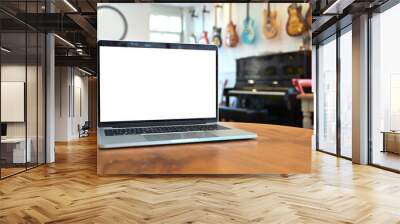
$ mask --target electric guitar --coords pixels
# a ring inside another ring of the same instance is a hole
[[[255,31],[255,21],[250,16],[250,6],[248,2],[247,4],[247,14],[245,19],[243,23],[243,27],[244,27],[242,34],[242,41],[246,44],[253,44],[256,38]]]
[[[306,16],[306,20],[308,28],[311,28],[312,24],[312,7],[310,3],[309,6]]]
[[[309,6],[309,7],[305,16],[306,26],[306,28],[303,34],[303,41],[302,45],[300,49],[303,50],[311,50],[311,32],[310,32],[312,24],[312,7],[310,3]]]
[[[193,44],[197,44],[198,43],[196,35],[193,32],[189,37],[189,43]],[[195,10],[191,10],[190,12],[191,14],[192,24],[194,19],[195,18],[199,17],[197,16]]]
[[[277,12],[275,11],[271,11],[270,7],[270,3],[268,1],[267,9],[265,10],[264,8],[264,14],[263,33],[265,38],[267,39],[271,39],[277,36],[278,32],[277,16]]]
[[[222,45],[222,38],[221,36],[222,28],[218,27],[218,8],[222,7],[218,5],[216,5],[215,8],[215,24],[213,28],[213,32],[212,43],[218,47],[221,47]]]
[[[299,36],[303,34],[306,29],[306,25],[301,14],[301,6],[299,6],[295,3],[293,3],[288,7],[288,11],[289,17],[286,26],[286,30],[289,36]]]
[[[206,6],[204,6],[202,14],[202,27],[203,31],[201,36],[199,40],[199,43],[202,44],[209,44],[210,42],[209,43],[208,33],[205,29],[205,14],[210,12],[206,10]]]
[[[225,45],[228,47],[232,47],[232,48],[237,46],[239,42],[239,38],[238,34],[236,30],[236,25],[233,23],[232,18],[232,3],[229,3],[229,22],[226,28]]]

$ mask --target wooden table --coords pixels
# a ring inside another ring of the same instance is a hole
[[[257,140],[248,140],[202,143],[161,146],[128,148],[102,150],[98,148],[97,155],[97,171],[98,175],[122,174],[284,174],[307,173],[311,171],[311,140],[312,130],[282,126],[260,124],[238,123],[225,123],[226,125],[258,133]]]
[[[314,97],[312,93],[308,93],[304,94],[301,94],[297,96],[297,99],[301,100],[301,108],[303,115],[303,128],[313,128],[312,121],[312,114],[314,111]]]

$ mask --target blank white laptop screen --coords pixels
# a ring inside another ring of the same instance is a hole
[[[216,118],[217,93],[216,72],[216,51],[210,50],[174,49],[100,46],[100,122],[138,121],[166,120],[175,119]]]

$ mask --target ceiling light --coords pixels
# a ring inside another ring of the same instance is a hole
[[[73,44],[62,37],[56,34],[53,35],[63,42],[69,46],[73,48],[75,48],[75,44],[74,46]]]
[[[78,12],[78,11],[68,0],[64,0],[64,3],[68,5],[74,12]]]
[[[1,49],[0,47],[1,51],[8,53],[9,53],[12,51],[4,47],[1,47]]]
[[[89,72],[85,70],[78,67],[78,70],[90,76],[92,76],[92,73]]]

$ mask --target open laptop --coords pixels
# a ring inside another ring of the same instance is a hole
[[[127,147],[202,142],[228,140],[255,139],[257,134],[228,127],[217,123],[218,119],[218,50],[216,46],[209,45],[160,43],[117,41],[98,41],[98,146],[103,149]]]

